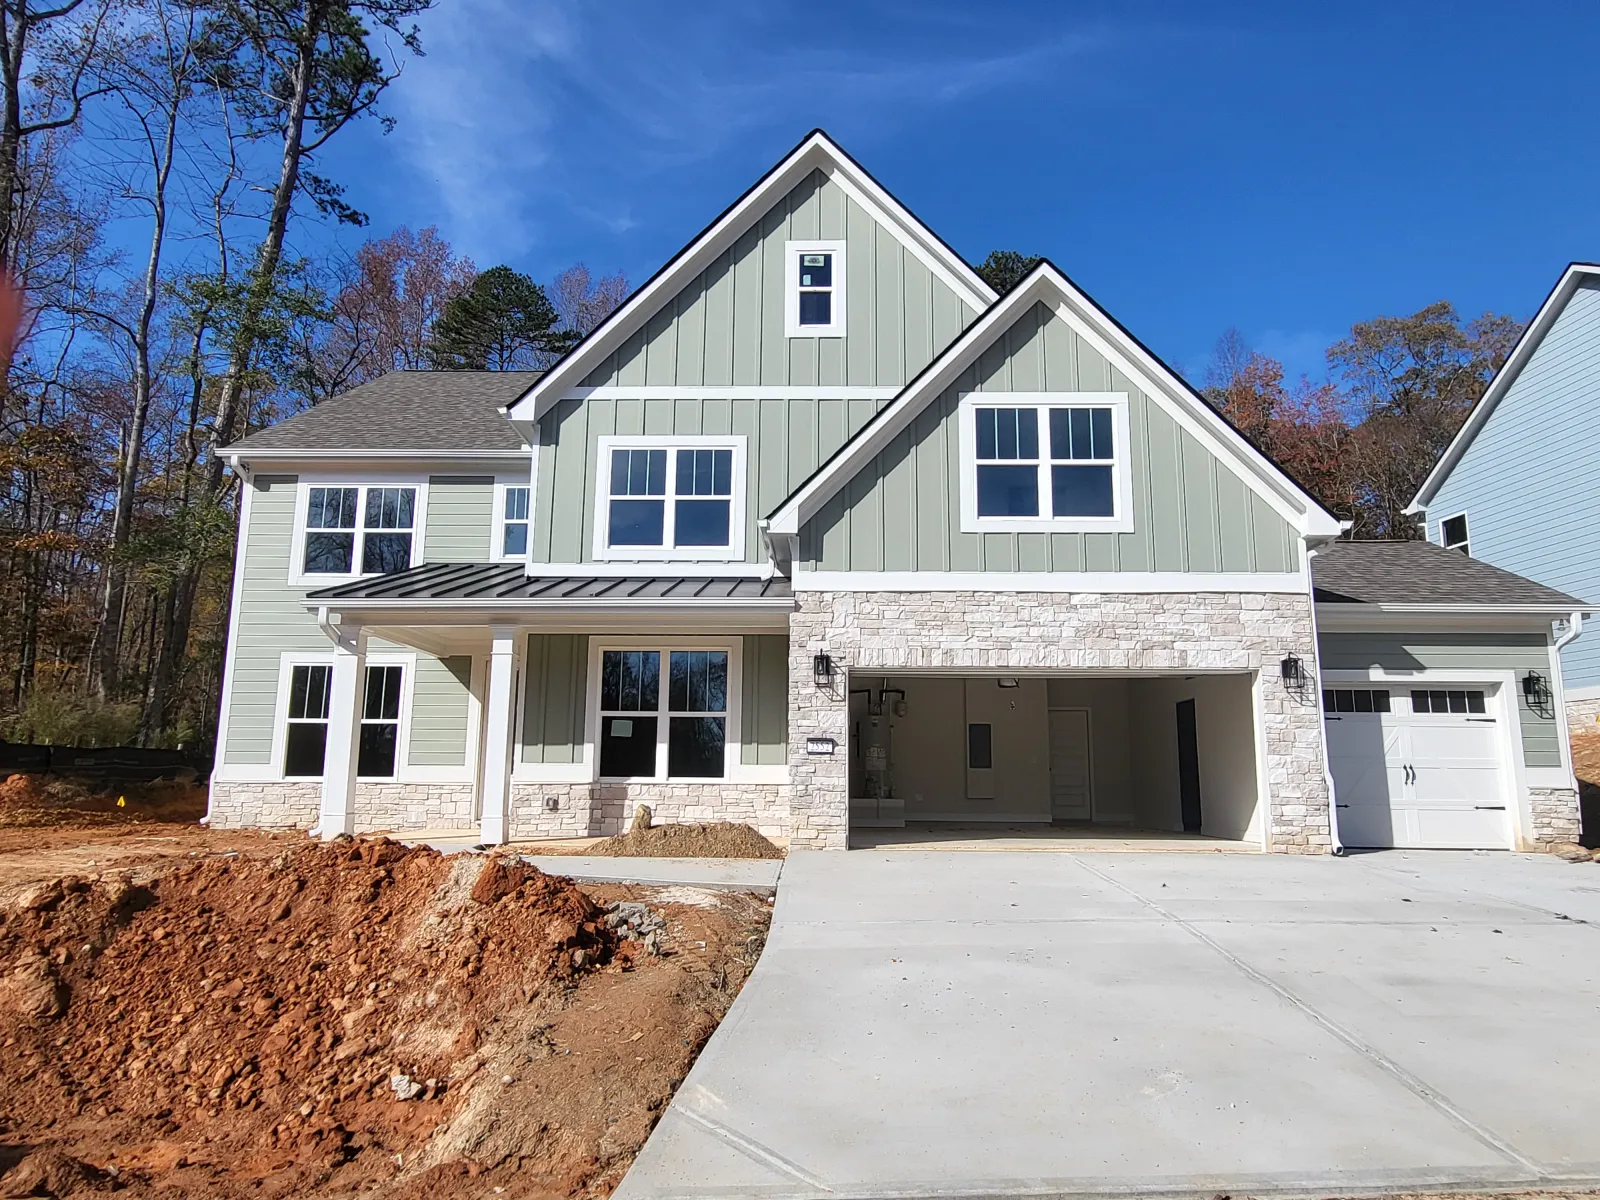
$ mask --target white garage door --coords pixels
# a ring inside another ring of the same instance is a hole
[[[1503,769],[1496,718],[1489,713],[1485,689],[1333,688],[1324,690],[1328,752],[1336,793],[1340,841],[1349,847],[1453,848],[1505,848],[1508,844],[1507,774]]]

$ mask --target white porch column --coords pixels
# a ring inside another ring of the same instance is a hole
[[[358,759],[360,716],[366,660],[367,633],[358,626],[335,626],[334,631],[334,648],[320,813],[318,830],[324,841],[354,831],[353,806]]]
[[[515,626],[491,625],[490,630],[492,641],[487,675],[484,711],[485,728],[482,779],[480,841],[486,845],[502,844],[507,840],[510,777],[515,734],[512,725],[517,706],[515,702],[516,660],[518,632]]]

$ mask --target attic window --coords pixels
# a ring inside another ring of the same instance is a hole
[[[1463,513],[1443,519],[1440,526],[1441,544],[1448,549],[1459,550],[1462,554],[1470,556],[1467,515]]]
[[[845,277],[845,248],[841,241],[786,241],[786,324],[788,337],[838,337],[844,335]]]

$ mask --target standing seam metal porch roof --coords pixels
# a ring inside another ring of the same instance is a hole
[[[459,564],[425,564],[401,572],[362,579],[310,592],[306,601],[400,601],[483,602],[517,600],[552,602],[656,601],[685,603],[726,601],[789,602],[793,596],[789,579],[778,576],[768,579],[661,576],[592,577],[562,576],[528,576],[521,562]]]

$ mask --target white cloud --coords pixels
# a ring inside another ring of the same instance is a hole
[[[640,225],[636,180],[714,156],[742,136],[775,129],[797,137],[812,126],[847,127],[854,137],[891,128],[933,106],[958,103],[984,92],[1031,83],[1104,41],[1104,34],[1051,31],[1029,37],[947,20],[908,31],[909,12],[851,32],[850,21],[734,4],[664,5],[618,0],[608,6],[558,6],[545,0],[452,0],[431,13],[422,30],[426,56],[409,63],[390,95],[401,124],[393,136],[419,187],[434,190],[441,224],[456,246],[482,261],[520,260],[570,226],[591,226],[618,237]],[[1024,46],[1007,53],[973,51],[973,46]]]

